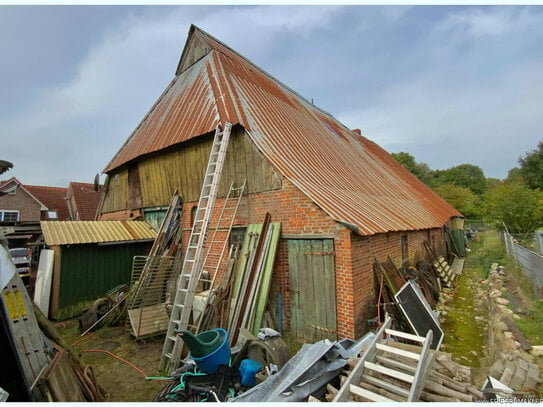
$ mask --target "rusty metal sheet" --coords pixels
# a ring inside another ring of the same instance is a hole
[[[152,240],[156,238],[156,233],[146,222],[140,221],[43,221],[40,222],[46,244],[50,246],[54,246],[72,244],[101,243],[127,241],[131,241]]]
[[[217,123],[241,124],[264,156],[276,170],[289,180],[335,220],[350,225],[362,236],[391,231],[414,230],[442,227],[452,216],[462,216],[459,212],[434,193],[394,160],[386,151],[373,142],[344,126],[331,115],[320,109],[228,47],[199,29],[192,27],[174,80],[106,168],[108,172],[138,157],[213,131]],[[198,47],[198,59],[191,62],[191,46]]]

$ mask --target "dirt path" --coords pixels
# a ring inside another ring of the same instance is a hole
[[[163,386],[164,382],[145,380],[144,376],[159,376],[158,367],[163,344],[162,338],[149,339],[145,341],[137,341],[121,327],[104,327],[82,338],[79,335],[79,324],[78,319],[66,321],[56,327],[67,342],[71,344],[78,341],[73,347],[76,352],[80,354],[83,362],[87,365],[91,365],[101,387],[105,389],[109,395],[106,401],[111,402],[150,402]],[[134,366],[131,366],[115,357],[121,358]]]

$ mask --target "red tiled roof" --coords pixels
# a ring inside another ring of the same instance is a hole
[[[241,124],[262,153],[282,175],[286,177],[334,219],[354,226],[362,236],[391,231],[411,230],[441,227],[452,216],[462,215],[434,193],[394,160],[388,153],[373,142],[348,129],[328,113],[324,112],[260,69],[245,58],[198,28],[192,25],[175,77],[136,129],[103,171],[109,172],[139,157],[213,131],[219,123]]]
[[[83,221],[88,220],[94,220],[101,194],[101,186],[98,191],[95,191],[94,184],[74,182],[70,182],[69,186],[69,190],[72,194],[72,201],[75,207],[71,209],[78,212],[79,216],[79,220]]]
[[[50,211],[56,211],[57,213],[58,220],[69,220],[70,216],[66,199],[67,188],[41,186],[23,185],[25,189],[29,192]]]

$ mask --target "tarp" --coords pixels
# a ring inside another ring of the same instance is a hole
[[[369,333],[355,343],[348,340],[332,342],[326,339],[313,344],[304,344],[299,352],[287,362],[279,372],[248,391],[235,398],[232,402],[301,402],[306,400],[308,396],[321,388],[337,376],[346,364],[348,358],[355,357],[359,354],[363,346],[370,343],[375,334]]]

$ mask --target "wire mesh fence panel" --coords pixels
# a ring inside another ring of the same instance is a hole
[[[168,306],[171,305],[176,286],[176,280],[180,270],[180,260],[174,257],[162,256],[135,256],[133,259],[131,281],[131,290],[128,300],[126,328],[137,338],[158,334],[167,330],[169,319]]]
[[[543,256],[522,246],[516,242],[515,237],[507,232],[503,232],[503,236],[507,253],[510,257],[514,258],[521,267],[526,275],[530,278],[534,287],[534,292],[537,298],[543,298]]]

